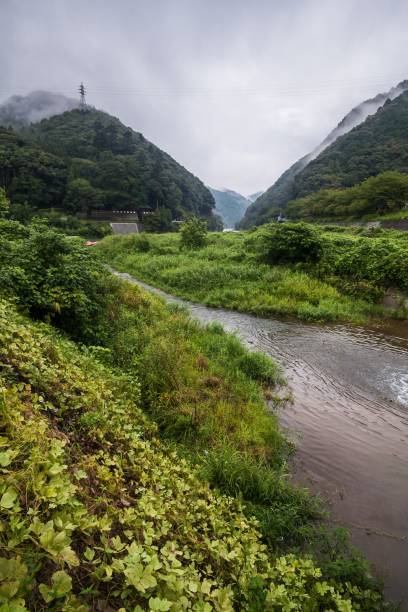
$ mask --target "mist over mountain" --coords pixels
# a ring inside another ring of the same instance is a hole
[[[237,223],[241,220],[246,210],[251,203],[249,199],[242,195],[232,190],[227,189],[221,190],[210,188],[210,189],[215,201],[215,212],[222,218],[225,229],[233,229]]]
[[[245,197],[252,203],[255,202],[256,199],[262,195],[263,191],[259,191],[257,192],[256,192]]]
[[[267,222],[277,214],[279,209],[284,207],[290,201],[305,193],[299,194],[296,185],[296,177],[306,170],[311,163],[341,138],[365,122],[367,118],[377,113],[388,100],[392,101],[399,97],[402,93],[408,90],[408,80],[404,80],[387,92],[381,93],[374,97],[364,101],[349,112],[319,145],[311,152],[300,159],[283,173],[271,187],[266,191],[248,208],[244,217],[240,224],[241,228],[246,228]],[[367,177],[363,176],[360,180]]]
[[[60,94],[40,90],[31,92],[25,96],[15,95],[10,97],[4,102],[0,104],[0,126],[9,127],[17,129],[61,113],[75,109],[80,105],[78,101]]]
[[[93,209],[106,210],[123,209],[140,211],[150,211],[148,219],[152,230],[161,231],[172,229],[172,221],[192,214],[206,219],[210,228],[217,228],[217,219],[213,216],[214,200],[210,192],[200,180],[155,145],[108,113],[89,107],[67,111],[27,125],[27,116],[32,118],[47,110],[52,113],[57,110],[59,102],[65,104],[64,97],[60,98],[40,96],[40,100],[54,100],[54,104],[32,106],[25,100],[14,105],[20,112],[12,115],[20,121],[16,130],[0,127],[0,184],[4,186],[13,205],[27,205],[33,209],[60,208],[73,213],[90,214]],[[9,100],[7,108],[13,107]]]

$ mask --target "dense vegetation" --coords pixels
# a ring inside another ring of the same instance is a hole
[[[271,224],[251,233],[211,234],[206,247],[199,250],[180,250],[179,235],[144,236],[144,250],[140,251],[136,237],[107,237],[98,246],[99,251],[115,268],[132,273],[137,277],[177,295],[213,306],[218,306],[261,315],[294,315],[304,320],[365,322],[370,317],[391,315],[405,317],[408,313],[402,297],[400,310],[386,313],[378,304],[388,288],[399,288],[402,293],[408,291],[408,235],[379,230],[371,231],[357,230],[353,233],[342,228],[328,228],[328,231],[301,224]]]
[[[284,208],[289,201],[304,197],[324,189],[335,189],[351,187],[370,177],[388,171],[408,172],[408,92],[404,92],[392,101],[388,100],[375,114],[370,116],[362,123],[338,139],[303,168],[303,159],[293,166],[264,194],[249,209],[240,227],[245,228],[270,221],[277,213],[277,209]]]
[[[305,493],[290,486],[281,470],[290,448],[277,429],[276,419],[267,413],[260,387],[269,393],[280,380],[279,368],[263,355],[246,351],[239,342],[216,325],[204,328],[191,321],[184,312],[112,277],[77,239],[59,235],[52,229],[0,221],[2,281],[0,285],[0,416],[2,432],[0,458],[0,606],[4,611],[45,610],[220,610],[384,610],[364,563],[339,542],[319,538],[312,522],[320,513]],[[311,549],[320,559],[322,570],[306,554]],[[30,323],[27,314],[40,322]]]
[[[389,171],[367,179],[356,186],[343,189],[323,189],[312,194],[288,203],[287,208],[287,213],[291,218],[320,219],[353,219],[368,216],[380,217],[392,213],[397,213],[406,209],[408,201],[408,175],[393,171]]]
[[[210,192],[200,181],[161,150],[113,117],[103,112],[89,108],[84,111],[73,110],[32,125],[18,134],[5,128],[0,128],[0,184],[5,187],[12,204],[27,204],[35,209],[57,207],[73,213],[89,213],[93,209],[113,209],[150,210],[161,219],[167,218],[167,230],[171,229],[171,220],[193,214],[205,218],[211,223],[216,224],[213,214],[214,201]]]
[[[67,179],[67,168],[64,160],[43,150],[36,144],[28,141],[14,132],[0,127],[0,185],[5,188],[12,203],[23,205],[26,204],[35,209],[61,206],[65,194]]]

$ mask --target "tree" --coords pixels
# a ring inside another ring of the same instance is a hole
[[[224,227],[224,224],[222,219],[220,215],[216,214],[212,214],[207,223],[207,226],[210,231],[222,231]]]
[[[67,209],[73,212],[88,212],[93,208],[98,208],[103,206],[103,196],[100,191],[92,187],[88,180],[84,179],[77,179],[70,182],[67,191],[64,201],[64,204]]]
[[[307,262],[314,263],[320,260],[323,255],[323,242],[318,232],[313,226],[303,223],[286,223],[282,224],[269,224],[259,231],[257,239],[261,258],[272,264],[279,263],[290,263]]]
[[[148,232],[152,232],[159,233],[169,232],[173,230],[172,218],[170,210],[163,208],[159,208],[143,218],[144,229]]]
[[[19,222],[25,224],[29,223],[35,214],[35,210],[25,202],[21,204],[19,203],[11,203],[9,211],[9,218]]]
[[[0,188],[0,217],[5,217],[9,210],[10,203],[8,199],[4,188]]]
[[[196,217],[192,217],[184,222],[181,226],[180,231],[180,244],[181,248],[196,249],[204,247],[207,242],[207,225],[205,221]]]

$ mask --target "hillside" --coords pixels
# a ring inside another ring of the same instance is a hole
[[[370,176],[389,170],[396,170],[402,172],[408,172],[408,92],[405,92],[393,101],[386,102],[384,106],[379,109],[375,115],[371,116],[363,123],[339,139],[306,167],[296,178],[294,187],[295,197],[301,197],[322,188],[350,187]]]
[[[215,211],[221,216],[225,228],[233,229],[238,222],[242,219],[246,210],[251,202],[244,196],[234,191],[226,189],[224,190],[219,190],[211,188],[210,189],[215,201]]]
[[[247,198],[251,203],[255,202],[256,199],[261,196],[263,192],[261,191],[257,191],[259,192],[256,192],[247,196]]]
[[[277,181],[263,194],[254,203],[247,211],[241,224],[241,228],[246,228],[264,223],[271,219],[290,201],[323,187],[350,186],[376,173],[386,170],[400,170],[401,168],[394,164],[392,156],[388,159],[384,159],[384,164],[377,170],[374,165],[364,163],[357,177],[353,176],[353,167],[355,163],[347,159],[347,155],[342,155],[344,139],[354,134],[354,130],[365,125],[368,120],[377,114],[386,103],[400,98],[402,93],[408,89],[408,81],[403,81],[388,92],[379,94],[375,97],[365,101],[351,110],[323,141],[309,154],[300,159],[281,175]],[[364,131],[359,131],[351,139],[357,138],[366,153],[361,156],[366,156],[370,145],[365,141]],[[336,161],[336,168],[331,167],[334,162],[327,167],[320,160],[325,160],[329,152],[334,152],[334,160],[340,151],[339,157]],[[380,126],[379,131],[380,141],[377,145],[387,147],[387,135]],[[313,184],[305,185],[302,177],[309,177],[315,173]],[[399,112],[397,111],[393,120],[398,132]],[[356,164],[361,164],[361,158],[355,160]],[[405,137],[403,130],[400,135],[404,141]],[[344,177],[340,180],[335,179],[340,175]],[[376,130],[376,125],[369,128]],[[344,169],[340,166],[345,163]]]
[[[106,113],[88,107],[84,112],[77,109],[57,115],[21,129],[18,134],[6,129],[0,129],[0,179],[5,186],[13,204],[28,204],[35,208],[59,207],[74,213],[84,213],[94,209],[110,209],[152,210],[149,221],[158,229],[170,229],[172,220],[192,213],[213,222],[214,199],[202,182],[164,152],[115,118]]]

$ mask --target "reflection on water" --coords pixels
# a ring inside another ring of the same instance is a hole
[[[188,303],[155,290],[167,299],[187,304],[193,316],[202,322],[219,321],[226,330],[236,332],[248,346],[277,358],[284,365],[294,401],[280,413],[280,422],[296,440],[298,450],[295,464],[298,480],[327,497],[331,504],[334,518],[344,525],[349,526],[355,542],[373,562],[386,579],[388,597],[406,600],[408,605],[408,325],[404,322],[393,322],[392,336],[377,329],[349,328],[345,326],[320,326],[258,318],[248,315]]]

